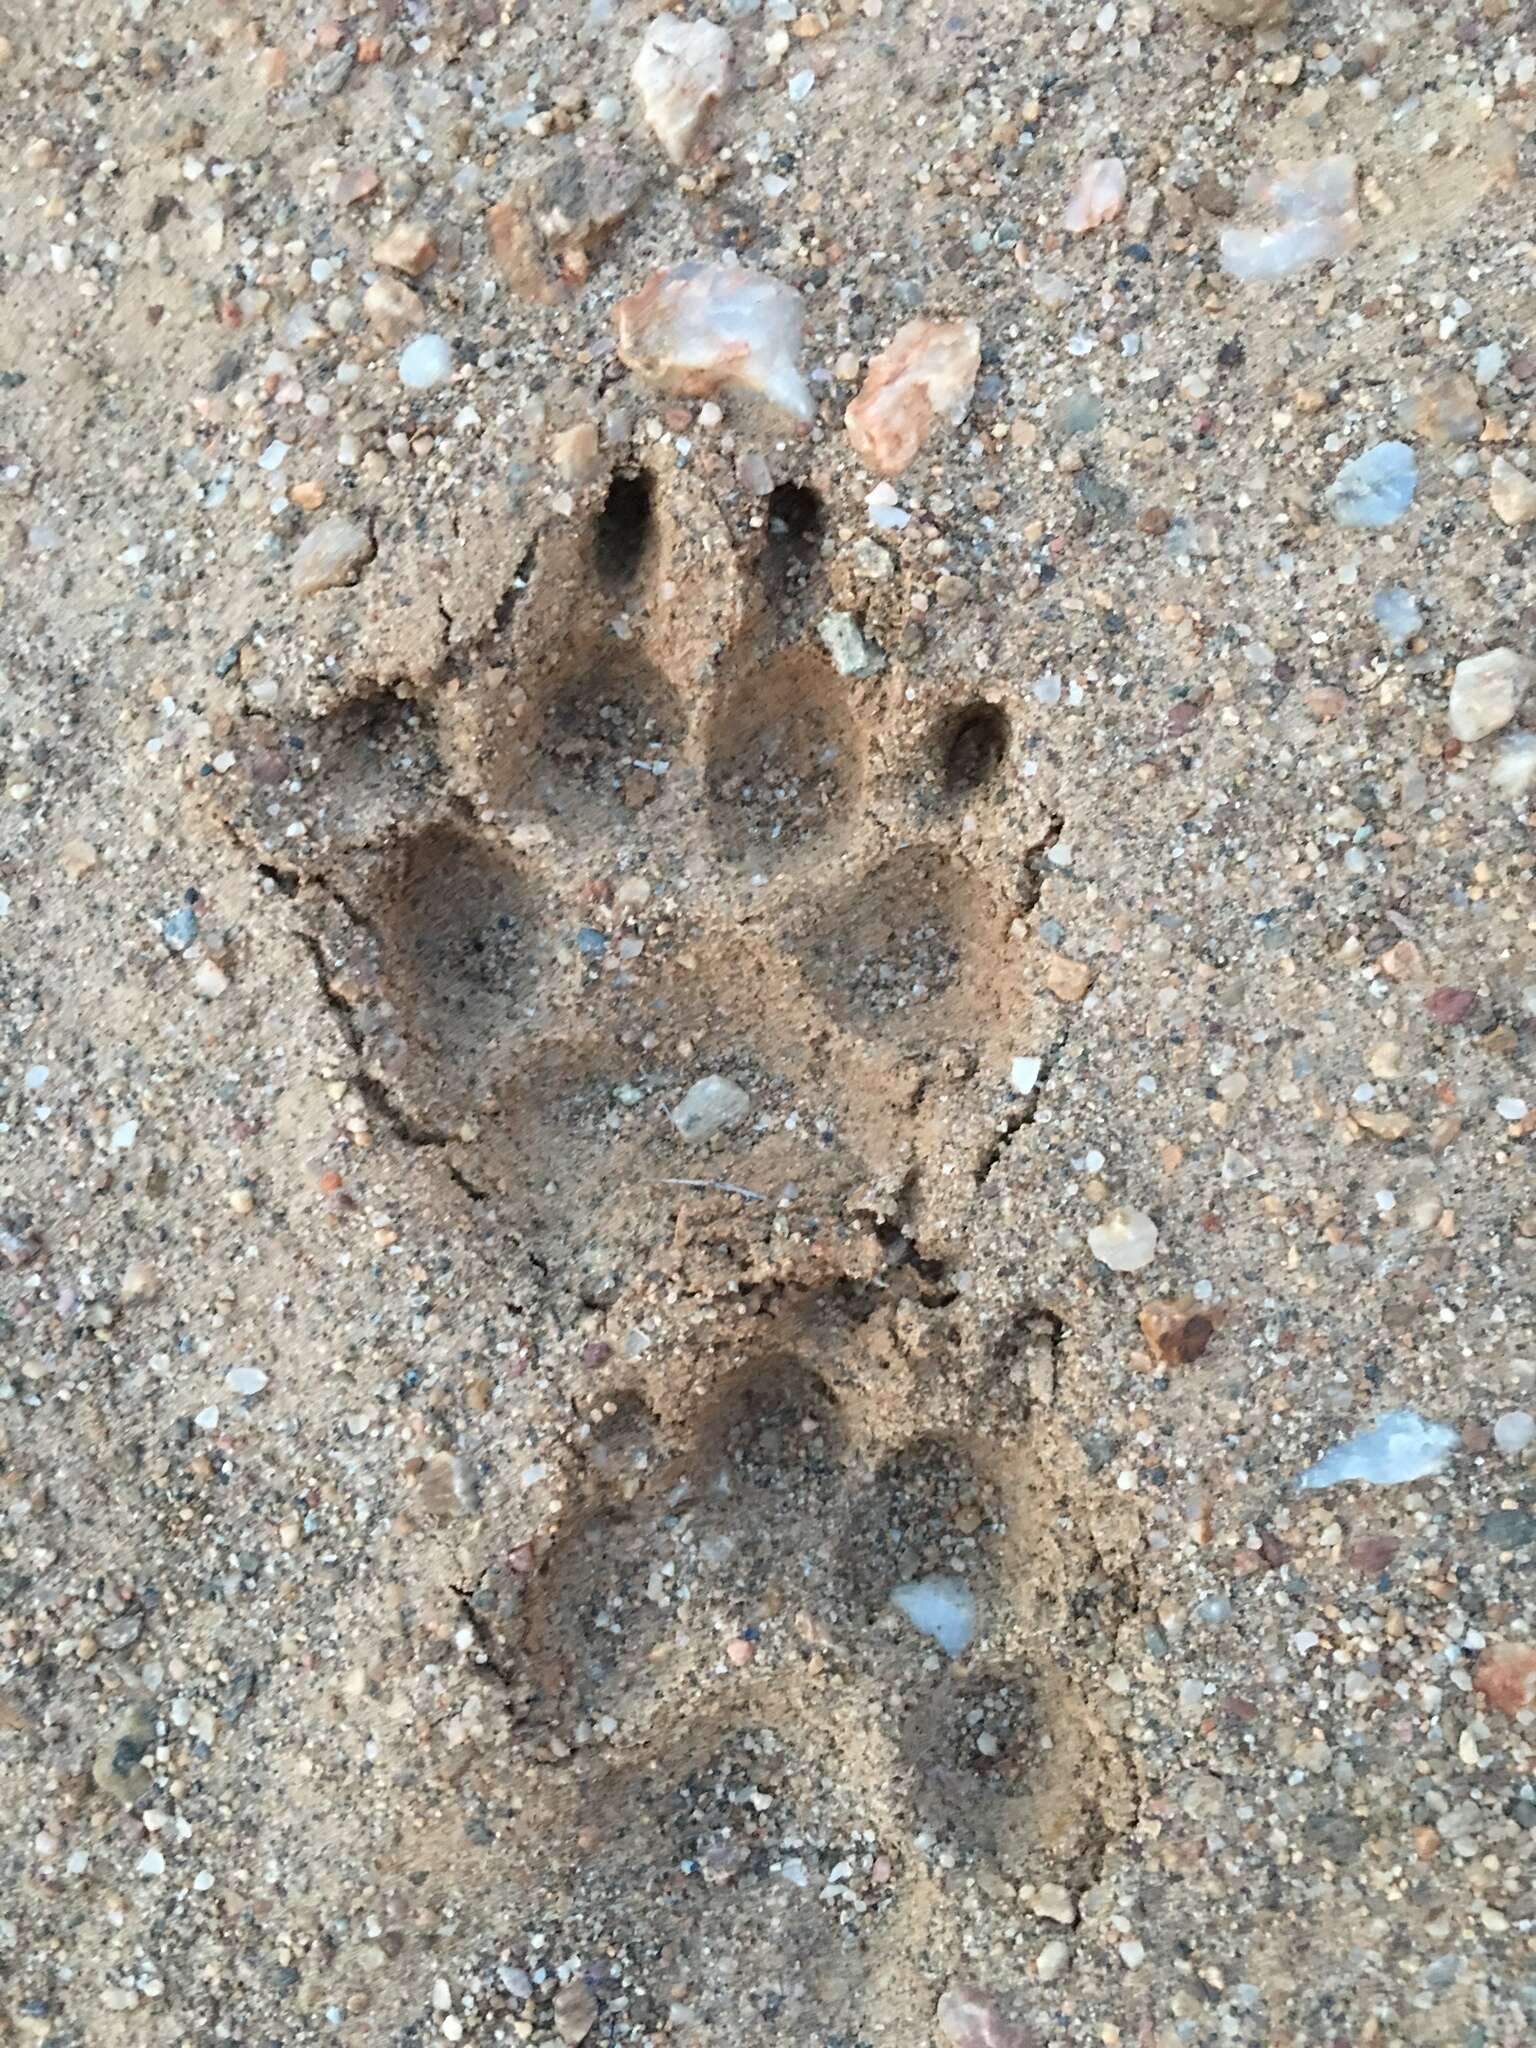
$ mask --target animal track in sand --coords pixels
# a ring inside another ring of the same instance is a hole
[[[366,1076],[390,1101],[399,1127],[434,1136],[462,1183],[499,1200],[516,1235],[556,1271],[573,1243],[587,1248],[570,1270],[623,1266],[663,1235],[681,1182],[706,1180],[836,1210],[872,1186],[892,1211],[908,1191],[942,1209],[956,1160],[972,1184],[1012,1128],[1008,1070],[1036,1015],[1024,922],[1036,888],[1028,853],[985,821],[1008,777],[1011,724],[1002,706],[968,695],[939,717],[915,755],[884,746],[885,674],[840,675],[813,627],[822,606],[818,500],[803,484],[777,488],[752,548],[699,548],[700,511],[684,484],[621,471],[592,520],[547,531],[503,596],[477,650],[403,696],[370,682],[320,718],[251,718],[220,796],[230,827],[296,900]],[[746,1092],[748,1111],[707,1142],[687,1142],[669,1115],[696,1082],[717,1074]]]
[[[511,1747],[548,1842],[584,1843],[563,1880],[591,1906],[682,1896],[704,1945],[729,1944],[734,1974],[825,2010],[837,1981],[854,2004],[920,1941],[928,1878],[939,1869],[993,1886],[1064,1885],[1073,1894],[1096,1879],[1106,1845],[1134,1815],[1133,1771],[1088,1706],[1131,1593],[1103,1564],[1032,1445],[1026,1403],[978,1414],[975,1433],[921,1426],[931,1384],[891,1371],[892,1305],[844,1291],[784,1303],[783,1314],[699,1364],[700,1393],[665,1417],[653,1412],[643,1385],[613,1383],[584,1426],[578,1474],[557,1527],[510,1562],[499,1552],[466,1598],[483,1655],[505,1690]],[[954,1658],[919,1633],[891,1602],[898,1585],[935,1577],[961,1582],[976,1602],[975,1640]],[[1068,1586],[1088,1589],[1099,1610],[1071,1669],[1048,1646]],[[943,1345],[950,1311],[908,1301]]]
[[[405,1137],[425,1144],[539,1266],[563,1329],[599,1329],[661,1258],[691,1204],[705,1217],[681,1308],[654,1349],[597,1343],[580,1384],[567,1491],[531,1542],[487,1527],[463,1596],[479,1657],[506,1708],[507,1778],[563,1897],[645,1928],[649,1903],[684,1893],[696,1939],[765,2021],[859,2007],[914,1969],[942,1869],[990,1883],[1087,1885],[1135,1808],[1131,1766],[1086,1706],[1131,1596],[1031,1428],[1061,1330],[1028,1302],[1004,1337],[979,1345],[952,1258],[970,1201],[1026,1114],[1007,1086],[1012,1057],[1058,1031],[1040,1010],[1029,929],[1038,854],[1060,822],[1021,802],[1009,712],[968,685],[892,739],[890,669],[841,675],[814,627],[826,610],[815,493],[780,485],[750,543],[732,542],[681,480],[619,473],[593,519],[551,527],[502,596],[483,640],[433,679],[386,691],[371,683],[317,718],[252,720],[221,796],[228,826],[290,898],[363,1081]],[[891,1604],[898,1583],[959,1578],[978,1604],[975,1641],[951,1659]],[[711,1075],[745,1091],[746,1111],[704,1142],[688,1142],[671,1112]],[[801,1251],[779,1257],[781,1216]]]

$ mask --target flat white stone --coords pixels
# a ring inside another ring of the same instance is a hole
[[[1458,1431],[1449,1424],[1429,1422],[1412,1411],[1395,1411],[1332,1449],[1303,1473],[1297,1483],[1300,1490],[1313,1490],[1351,1481],[1383,1485],[1403,1484],[1442,1472],[1458,1440]]]
[[[1157,1252],[1159,1231],[1151,1218],[1141,1211],[1127,1207],[1117,1207],[1087,1233],[1088,1247],[1098,1260],[1112,1271],[1125,1273],[1139,1271],[1151,1263]]]
[[[974,1637],[977,1613],[975,1596],[963,1581],[943,1574],[896,1586],[890,1596],[891,1602],[920,1633],[932,1639],[951,1659],[962,1654]]]
[[[453,372],[453,354],[448,342],[440,335],[428,333],[417,337],[402,350],[398,362],[398,372],[401,384],[410,389],[424,390],[433,388],[449,380]]]

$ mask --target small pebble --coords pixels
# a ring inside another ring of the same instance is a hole
[[[161,932],[166,945],[174,951],[183,952],[198,938],[199,924],[195,910],[190,906],[183,906],[162,920]]]
[[[1417,486],[1417,468],[1413,450],[1403,441],[1389,441],[1378,444],[1342,467],[1325,496],[1335,522],[1346,528],[1382,529],[1396,523],[1411,507]]]
[[[401,384],[411,390],[428,390],[443,384],[452,377],[454,365],[452,349],[445,338],[435,333],[427,333],[417,337],[402,350],[398,362],[398,373]]]
[[[419,223],[399,223],[394,226],[374,246],[372,253],[374,262],[405,273],[412,277],[419,277],[433,264],[438,252],[436,243],[429,229]]]
[[[125,1300],[150,1298],[159,1291],[159,1279],[154,1268],[147,1261],[136,1259],[129,1262],[124,1271],[120,1292]]]
[[[1135,1208],[1122,1206],[1114,1209],[1087,1233],[1088,1246],[1096,1259],[1112,1271],[1122,1273],[1139,1271],[1149,1265],[1157,1254],[1159,1233],[1150,1216]]]
[[[1536,1438],[1536,1420],[1527,1410],[1508,1411],[1499,1416],[1493,1427],[1493,1439],[1497,1448],[1505,1455],[1516,1456],[1524,1452]]]
[[[845,420],[851,446],[864,464],[890,476],[910,465],[938,421],[959,424],[971,402],[980,360],[980,331],[974,322],[920,320],[908,323],[899,329],[888,347],[872,361],[861,391],[846,409]]]
[[[1465,744],[1473,744],[1511,723],[1536,677],[1536,662],[1508,646],[1457,663],[1449,698],[1447,722],[1453,736]]]
[[[1245,188],[1243,202],[1255,222],[1225,228],[1220,235],[1220,267],[1239,280],[1257,283],[1272,282],[1342,255],[1360,238],[1360,221],[1356,206],[1356,164],[1344,154],[1276,165],[1272,171],[1255,173]],[[1203,7],[1239,7],[1253,13],[1268,0],[1199,0]],[[1278,0],[1281,13],[1286,0]]]
[[[1495,459],[1490,474],[1490,503],[1497,516],[1508,526],[1524,526],[1536,520],[1536,481],[1501,456]]]
[[[1062,217],[1062,227],[1068,234],[1081,235],[1116,218],[1123,209],[1127,190],[1126,164],[1118,157],[1089,160],[1082,168],[1076,189]]]
[[[293,556],[292,585],[295,595],[305,597],[347,583],[373,556],[373,541],[368,527],[358,520],[338,515],[327,518],[308,531]]]
[[[1506,1642],[1489,1646],[1478,1659],[1473,1671],[1473,1683],[1477,1692],[1502,1713],[1512,1716],[1536,1705],[1536,1645],[1524,1642]]]
[[[1047,960],[1045,968],[1045,983],[1050,993],[1059,1001],[1066,1004],[1077,1004],[1086,996],[1094,980],[1094,970],[1090,964],[1077,961],[1060,954],[1052,954]]]
[[[839,675],[855,678],[876,674],[885,666],[884,657],[866,641],[855,618],[847,612],[831,611],[822,616],[817,625],[818,636],[826,648]]]
[[[741,1123],[751,1112],[751,1098],[739,1085],[717,1074],[705,1077],[694,1084],[670,1113],[672,1122],[682,1137],[690,1144],[702,1144]]]
[[[1304,1491],[1355,1481],[1384,1485],[1403,1484],[1443,1472],[1458,1443],[1458,1432],[1449,1424],[1429,1422],[1411,1411],[1396,1411],[1334,1448],[1301,1475],[1296,1485]]]
[[[639,292],[619,300],[614,309],[620,359],[660,388],[703,398],[719,390],[739,389],[755,393],[796,420],[809,420],[813,408],[810,392],[800,365],[804,311],[801,295],[781,279],[744,265],[686,262],[655,273]]]
[[[1188,1365],[1202,1358],[1215,1333],[1214,1320],[1191,1296],[1175,1300],[1156,1300],[1146,1303],[1139,1312],[1138,1321],[1152,1354],[1161,1365]]]
[[[570,2048],[583,2041],[599,2019],[597,2002],[590,1988],[581,1977],[575,1977],[559,1990],[552,2001],[551,2010],[559,2038]]]
[[[1394,586],[1378,592],[1373,601],[1373,615],[1391,646],[1401,648],[1423,625],[1423,616],[1417,599],[1403,586]]]
[[[599,448],[598,430],[594,422],[586,421],[573,426],[556,435],[550,445],[551,461],[558,474],[566,481],[577,483],[587,480],[598,466]]]
[[[1471,379],[1457,371],[1431,378],[1410,394],[1399,407],[1399,416],[1410,431],[1435,447],[1470,444],[1479,438],[1484,422],[1477,390]]]
[[[642,116],[672,164],[682,166],[697,149],[705,122],[729,89],[731,68],[731,39],[728,31],[705,18],[689,20],[667,11],[650,22],[632,67],[632,81],[640,100]]]
[[[373,331],[384,341],[392,345],[400,343],[415,329],[421,326],[426,316],[421,299],[402,278],[386,275],[377,279],[365,291],[362,302],[363,313]]]
[[[1058,1938],[1047,1943],[1036,1958],[1035,1969],[1037,1976],[1042,1983],[1053,1983],[1064,1974],[1069,1964],[1071,1952],[1067,1942]]]
[[[970,1984],[953,1984],[941,1995],[935,2016],[938,2031],[948,2048],[1037,2048],[1038,2037],[1033,2029],[1007,2021],[994,1998]]]
[[[1515,731],[1507,734],[1501,742],[1490,771],[1490,780],[1497,794],[1511,803],[1523,804],[1536,787],[1536,732]]]
[[[951,1659],[962,1654],[969,1645],[975,1632],[977,1613],[975,1597],[962,1580],[941,1575],[897,1586],[890,1595],[891,1602],[919,1632],[934,1640]]]

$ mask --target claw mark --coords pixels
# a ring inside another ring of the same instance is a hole
[[[996,1127],[996,1135],[978,1161],[974,1172],[977,1187],[984,1185],[1019,1131],[1033,1124],[1039,1112],[1042,1097],[1069,1036],[1067,1024],[1064,1020],[1041,1058],[1040,1069],[1033,1088],[1004,1112]]]
[[[1043,888],[1047,855],[1061,838],[1065,823],[1064,813],[1050,813],[1045,830],[1026,850],[1026,880],[1020,897],[1019,910],[1021,915],[1026,915],[1034,910],[1038,904]]]
[[[1045,1089],[1068,1039],[1068,1024],[1064,1015],[1059,1029],[1041,1057],[1040,1070],[1033,1089],[1005,1111],[996,1128],[996,1136],[977,1162],[974,1177],[977,1187],[984,1185],[1018,1132],[1035,1122]],[[1050,813],[1043,834],[1029,847],[1026,865],[1027,880],[1020,901],[1020,914],[1027,915],[1037,907],[1044,886],[1046,857],[1059,841],[1066,821],[1062,813]]]
[[[875,1236],[886,1252],[887,1268],[909,1270],[920,1283],[917,1297],[925,1308],[943,1308],[952,1305],[958,1298],[959,1290],[950,1283],[948,1263],[944,1259],[923,1255],[914,1237],[894,1221],[886,1220],[875,1223]]]
[[[498,603],[494,616],[494,630],[504,631],[510,626],[519,599],[528,586],[534,573],[540,540],[536,534],[526,548],[508,586]]]
[[[495,1636],[476,1603],[489,1571],[489,1566],[469,1585],[452,1584],[449,1589],[457,1598],[463,1618],[474,1639],[477,1653],[474,1662],[488,1678],[510,1693],[512,1683],[511,1675],[501,1659]]]
[[[367,1105],[403,1144],[425,1149],[444,1150],[454,1142],[450,1136],[420,1125],[396,1104],[386,1087],[360,1064],[352,1082]],[[299,933],[299,938],[310,956],[322,998],[338,1020],[349,1047],[360,1063],[364,1055],[363,1041],[350,1007],[330,986],[320,942],[309,933]],[[453,1161],[445,1158],[443,1164],[451,1180],[475,1203],[486,1199],[487,1191],[473,1183]]]

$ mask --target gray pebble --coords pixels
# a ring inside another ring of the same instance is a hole
[[[719,1075],[710,1075],[695,1083],[671,1112],[672,1121],[683,1138],[692,1145],[702,1143],[740,1123],[751,1111],[751,1099],[737,1084]]]
[[[165,918],[161,925],[162,936],[168,947],[177,952],[183,952],[197,939],[199,930],[198,920],[194,909],[189,906],[184,906]]]
[[[1536,1516],[1523,1509],[1498,1509],[1485,1515],[1481,1525],[1481,1533],[1486,1540],[1500,1550],[1514,1550],[1528,1548],[1536,1538]]]

